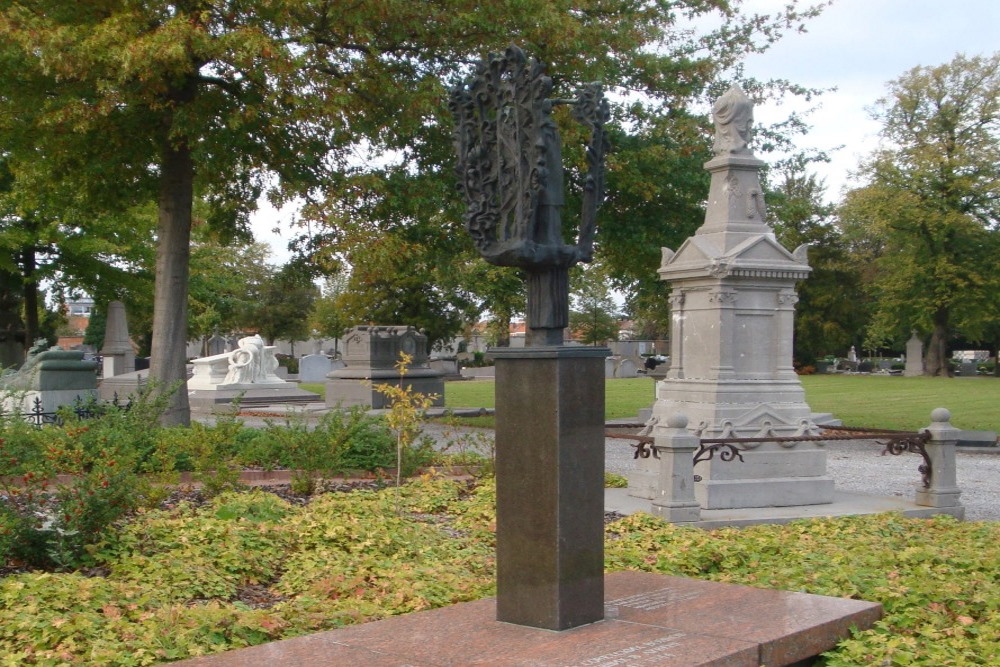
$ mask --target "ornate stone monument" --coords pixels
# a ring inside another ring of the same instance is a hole
[[[368,406],[377,409],[388,407],[387,398],[374,387],[379,384],[402,384],[426,395],[436,395],[434,405],[444,405],[444,385],[441,373],[428,367],[427,336],[413,326],[356,326],[345,333],[343,359],[347,367],[332,371],[327,375],[326,392],[326,404],[330,407]],[[404,375],[399,372],[400,352],[410,356],[411,362]]]
[[[299,389],[295,384],[282,379],[276,374],[279,364],[275,354],[276,346],[267,346],[259,334],[240,338],[237,342],[237,348],[233,351],[192,360],[193,373],[187,384],[191,407],[210,407],[220,404],[227,404],[239,397],[242,403],[277,403],[318,401],[318,395]]]
[[[106,325],[105,335],[101,352],[103,358],[102,377],[108,378],[128,373],[135,372],[135,355],[128,331],[125,307],[121,301],[114,301],[109,304]]]
[[[712,108],[716,131],[714,146],[715,157],[704,166],[712,174],[705,223],[676,252],[663,248],[659,276],[672,284],[671,369],[659,384],[652,417],[664,428],[674,414],[688,417],[688,429],[701,438],[816,435],[816,420],[831,418],[812,414],[792,362],[795,283],[809,275],[805,245],[790,252],[780,245],[765,220],[765,206],[758,174],[763,162],[755,158],[748,147],[752,122],[752,104],[742,91],[733,87]],[[695,471],[702,479],[694,485],[697,498],[704,509],[806,505],[833,502],[833,480],[826,475],[826,453],[818,443],[762,443],[743,453],[744,462],[715,459],[699,464]],[[639,489],[653,486],[639,474],[635,483]]]
[[[497,561],[497,619],[503,621],[558,631],[603,619],[603,469],[604,359],[610,352],[604,348],[562,346],[568,320],[568,271],[575,263],[592,259],[597,209],[603,197],[603,165],[607,145],[603,129],[609,110],[598,83],[581,86],[573,100],[550,98],[553,85],[543,66],[512,45],[503,55],[495,54],[477,64],[477,74],[451,92],[459,186],[467,206],[463,221],[481,255],[492,264],[522,268],[527,282],[527,345],[522,349],[496,348],[489,351],[496,361]],[[560,139],[552,114],[553,105],[573,104],[573,116],[592,131],[587,150],[589,172],[584,176],[583,211],[577,243],[565,243],[560,216],[564,198]]]

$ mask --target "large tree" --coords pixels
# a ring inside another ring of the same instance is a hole
[[[809,244],[808,259],[813,272],[797,288],[799,299],[796,308],[794,335],[794,355],[796,362],[802,365],[812,365],[820,356],[845,354],[852,345],[861,346],[863,331],[867,321],[867,300],[863,292],[861,266],[850,253],[834,217],[834,206],[823,201],[824,185],[808,168],[807,162],[796,160],[768,173],[767,211],[778,240],[789,250],[804,244]]]
[[[916,67],[889,84],[889,95],[880,101],[875,115],[882,123],[882,146],[862,165],[861,172],[868,184],[849,193],[839,214],[850,237],[864,239],[872,252],[876,269],[870,286],[875,298],[875,318],[870,336],[873,340],[906,337],[912,328],[930,337],[925,356],[925,373],[932,375],[948,375],[948,343],[955,332],[974,340],[980,338],[994,318],[1000,292],[1000,273],[996,270],[997,226],[1000,221],[1000,53],[987,57],[956,56],[950,63],[934,67]]]

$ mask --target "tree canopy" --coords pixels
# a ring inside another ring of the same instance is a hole
[[[759,50],[814,11],[789,8],[769,17],[742,15],[726,0],[685,0],[679,3],[637,3],[630,0],[576,0],[570,4],[537,0],[394,2],[363,0],[348,5],[327,0],[277,0],[249,5],[236,0],[129,1],[3,0],[0,7],[0,146],[14,179],[13,190],[27,211],[40,201],[56,210],[80,210],[79,229],[89,231],[102,212],[127,210],[153,200],[158,204],[151,377],[164,385],[184,381],[192,205],[197,194],[210,204],[206,217],[212,227],[245,230],[248,215],[264,192],[277,204],[298,193],[312,198],[312,216],[328,224],[334,243],[343,240],[337,231],[358,201],[385,195],[393,174],[437,175],[429,195],[445,187],[447,144],[443,113],[444,87],[468,71],[470,61],[515,39],[552,68],[556,82],[600,79],[623,94],[641,92],[666,109],[684,110],[715,78],[749,52]],[[442,200],[430,196],[400,203],[401,214],[380,222],[384,232],[433,220],[458,220],[456,215],[442,215]],[[165,421],[184,423],[190,418],[185,391],[176,392]],[[710,13],[721,16],[721,27],[693,36],[686,20]],[[392,153],[400,158],[386,167],[372,167]]]
[[[925,359],[925,372],[932,375],[948,375],[948,343],[957,332],[972,340],[981,338],[994,319],[1000,285],[1000,274],[995,267],[1000,217],[1000,53],[987,57],[956,56],[950,63],[934,67],[915,67],[890,84],[888,96],[880,101],[875,115],[882,123],[882,146],[862,165],[861,174],[868,183],[848,194],[839,212],[848,238],[861,242],[874,269],[869,286],[876,307],[868,338],[875,342],[907,338],[912,329],[929,338]]]

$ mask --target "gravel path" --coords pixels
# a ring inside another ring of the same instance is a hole
[[[834,478],[837,489],[882,496],[896,496],[911,500],[921,475],[917,469],[922,459],[917,454],[903,454],[899,456],[881,456],[882,448],[874,443],[862,442],[832,442],[826,446],[828,454],[828,474]],[[959,452],[956,456],[958,485],[962,491],[960,501],[966,508],[966,519],[971,521],[988,520],[1000,520],[1000,449],[992,447],[990,452],[978,453]],[[606,470],[623,475],[634,468],[632,441],[608,438],[606,442]],[[481,429],[456,429],[428,423],[423,432],[442,443],[460,433],[474,434],[477,439],[492,440],[492,431]]]

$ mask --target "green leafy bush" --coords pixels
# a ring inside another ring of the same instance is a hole
[[[156,505],[168,490],[159,484],[173,467],[173,461],[162,457],[156,442],[157,420],[165,405],[165,399],[146,393],[134,399],[131,410],[105,409],[97,419],[81,420],[71,413],[63,414],[64,425],[36,429],[35,436],[27,437],[22,425],[12,422],[4,423],[4,436],[13,435],[21,449],[19,456],[6,456],[6,474],[0,480],[4,498],[0,531],[0,557],[42,567],[67,569],[90,562],[87,547],[100,539],[116,521],[141,507]],[[33,452],[25,451],[28,443],[35,447]],[[72,478],[59,480],[56,475],[68,475]]]

